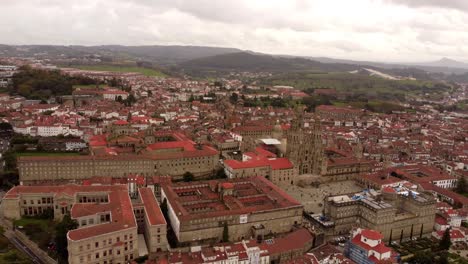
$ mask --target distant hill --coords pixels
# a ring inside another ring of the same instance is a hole
[[[201,46],[100,46],[96,47],[92,47],[102,51],[124,53],[146,60],[164,62],[165,64],[170,63],[174,63],[206,57],[231,53],[240,52],[241,50],[233,48],[204,47]]]
[[[419,66],[438,67],[453,68],[468,69],[468,63],[466,63],[462,62],[447,58],[443,58],[437,61],[424,63],[415,63],[413,64]]]
[[[189,69],[193,70],[197,69],[235,71],[269,71],[273,72],[282,71],[305,71],[303,70],[320,72],[335,71],[347,71],[356,70],[359,66],[348,64],[341,64],[335,63],[327,64],[303,58],[291,57],[286,58],[282,57],[255,53],[243,52],[224,54],[202,58],[192,60],[181,63],[178,66],[184,69]]]
[[[76,45],[72,46],[54,45],[0,45],[0,57],[34,57],[40,59],[50,59],[52,63],[62,66],[87,65],[103,64],[108,65],[119,64],[117,65],[146,67],[174,74],[185,73],[199,75],[208,72],[222,74],[227,71],[261,71],[278,72],[305,71],[328,72],[342,72],[359,70],[363,68],[373,69],[385,74],[406,77],[413,77],[419,79],[443,79],[450,75],[449,80],[466,80],[466,74],[468,70],[468,64],[454,60],[446,58],[434,62],[416,63],[387,63],[367,61],[359,61],[329,58],[325,57],[312,57],[281,55],[272,55],[240,50],[235,48],[227,48],[196,46],[169,46],[162,45],[140,46],[107,45],[97,46],[82,46]]]
[[[304,57],[306,58],[324,63],[339,63],[352,64],[356,65],[377,67],[383,69],[390,69],[394,70],[398,69],[400,73],[403,70],[416,71],[414,70],[425,71],[431,73],[459,74],[467,73],[468,68],[468,64],[445,58],[438,61],[433,62],[421,63],[387,63],[367,61],[358,61],[352,60],[338,59],[323,57]]]
[[[160,65],[175,64],[184,61],[211,56],[236,52],[240,52],[241,50],[233,48],[203,47],[199,46],[165,46],[161,45],[145,46],[128,46],[114,45],[92,46],[66,46],[44,45],[24,45],[18,46],[0,45],[0,56],[42,57],[61,59],[69,57],[80,57],[97,55],[112,59],[122,59],[150,61]]]

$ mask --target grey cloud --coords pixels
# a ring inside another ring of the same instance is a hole
[[[171,44],[188,45],[202,45],[234,47],[262,52],[301,55],[339,57],[353,59],[375,59],[392,57],[396,60],[404,59],[433,58],[446,51],[448,56],[468,59],[468,54],[462,44],[468,37],[468,33],[463,29],[468,22],[468,14],[445,9],[441,9],[429,14],[426,9],[412,8],[421,6],[460,7],[455,1],[385,0],[360,0],[362,5],[353,10],[335,8],[342,0],[298,0],[294,2],[277,0],[165,0],[0,0],[2,8],[0,19],[0,43],[13,44],[74,44],[91,45],[112,44],[135,45]],[[374,5],[370,15],[362,3]],[[411,7],[402,14],[396,12],[401,11],[401,4]],[[437,36],[443,30],[443,35]],[[352,9],[353,5],[346,7]]]
[[[447,8],[460,10],[464,11],[468,11],[468,1],[466,0],[384,0],[391,3],[400,4],[402,4],[411,7],[430,7]]]

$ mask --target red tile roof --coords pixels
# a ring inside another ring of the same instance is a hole
[[[383,239],[383,235],[377,231],[368,229],[365,229],[361,231],[361,235],[369,239],[374,240],[379,240]]]
[[[260,167],[271,167],[271,169],[275,170],[284,169],[288,169],[293,168],[293,164],[290,162],[288,158],[276,158],[272,159],[264,158],[261,158],[257,159],[253,159],[246,161],[243,162],[235,160],[224,160],[225,165],[233,169],[255,168]]]
[[[380,243],[373,247],[361,241],[361,235],[359,234],[353,238],[351,242],[355,245],[358,246],[367,251],[373,250],[381,254],[391,251],[391,249],[383,244],[384,243]]]
[[[144,187],[146,188],[139,188],[139,191],[140,197],[144,205],[145,210],[145,214],[146,214],[151,225],[166,225],[166,221],[158,204],[154,195],[154,191],[150,188]]]
[[[188,221],[192,219],[199,219],[230,215],[238,215],[252,213],[259,211],[277,210],[282,208],[299,207],[303,206],[281,189],[260,175],[259,177],[243,178],[239,179],[223,180],[200,181],[192,183],[163,184],[162,187],[167,197],[168,201],[178,217],[180,221]],[[216,186],[225,182],[233,183],[237,196],[224,196],[222,200],[216,190]],[[196,201],[198,200],[211,200],[212,202],[203,204],[204,206],[213,208],[212,210],[203,212],[193,211],[194,206],[186,202]],[[188,192],[198,193],[195,195],[184,195]]]
[[[126,185],[100,186],[89,186],[67,185],[61,186],[17,186],[9,190],[3,199],[13,199],[17,198],[22,194],[52,194],[54,197],[64,195],[72,197],[79,193],[98,192],[107,194],[109,203],[79,203],[75,202],[71,209],[71,214],[72,218],[76,218],[108,211],[111,213],[111,222],[77,229],[69,231],[68,236],[69,240],[80,240],[103,234],[109,233],[124,229],[136,227],[135,216],[134,218],[133,209]]]

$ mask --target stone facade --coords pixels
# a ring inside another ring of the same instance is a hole
[[[199,151],[193,155],[187,155],[177,153],[170,155],[140,155],[134,154],[111,156],[95,156],[91,155],[71,157],[22,157],[18,158],[18,166],[20,177],[20,181],[24,184],[32,184],[44,181],[63,181],[87,179],[94,176],[128,177],[128,175],[135,174],[147,176],[160,175],[169,175],[180,179],[185,172],[190,172],[196,176],[202,177],[214,173],[218,165],[219,155],[216,150]]]
[[[320,121],[316,121],[310,129],[305,129],[303,119],[303,114],[299,113],[297,119],[292,122],[291,127],[287,133],[287,144],[286,155],[297,168],[299,174],[313,174],[320,175],[323,169],[323,145],[322,141]]]
[[[230,241],[238,241],[271,234],[289,232],[294,225],[302,224],[302,216],[303,206],[263,177],[258,177],[239,179],[224,181],[213,181],[167,185],[162,185],[162,200],[167,199],[169,217],[179,243],[183,245],[193,245],[220,242],[223,236],[224,225],[227,225]]]
[[[327,237],[339,236],[347,234],[351,231],[353,227],[359,227],[371,229],[381,232],[384,237],[384,241],[392,241],[406,238],[419,237],[426,237],[431,235],[435,216],[435,200],[431,195],[421,194],[414,197],[401,195],[394,193],[385,193],[375,198],[367,197],[361,199],[353,198],[347,195],[328,197],[325,202],[324,215],[328,222],[317,221],[321,227],[325,229]]]
[[[138,257],[138,234],[143,234],[151,257],[159,252],[167,250],[166,229],[166,223],[153,192],[151,188],[139,188],[139,205],[134,205],[130,198],[127,185],[95,186],[62,185],[60,186],[17,186],[8,191],[3,200],[2,210],[5,217],[13,220],[26,216],[35,216],[52,209],[55,220],[59,221],[67,214],[78,223],[78,229],[70,230],[67,234],[69,256],[68,260],[69,264],[80,263],[126,263]],[[137,223],[139,218],[143,219],[142,223]],[[140,211],[143,217],[138,216]]]

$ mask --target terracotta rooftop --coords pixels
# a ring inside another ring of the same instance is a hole
[[[76,218],[106,212],[110,212],[111,217],[111,221],[106,223],[85,227],[69,231],[68,236],[69,240],[78,240],[85,239],[103,234],[109,233],[124,229],[136,227],[132,204],[128,192],[127,185],[97,186],[61,185],[63,186],[17,186],[9,190],[3,199],[17,199],[23,194],[42,194],[51,195],[55,197],[67,196],[75,201],[71,208],[71,217]],[[108,196],[108,202],[104,203],[78,203],[77,194],[98,193]]]
[[[168,201],[181,221],[195,219],[209,218],[218,216],[244,214],[252,213],[258,211],[265,211],[293,207],[303,207],[300,203],[291,197],[278,187],[263,177],[252,177],[248,178],[225,180],[218,180],[184,183],[163,184],[162,187]],[[219,187],[226,183],[232,183],[235,196],[226,195],[221,200]],[[197,210],[202,207],[204,210]]]
[[[152,189],[150,188],[145,187],[143,188],[139,188],[140,197],[143,203],[145,209],[145,213],[147,216],[150,224],[153,225],[166,225],[166,222],[161,210],[157,202]]]

